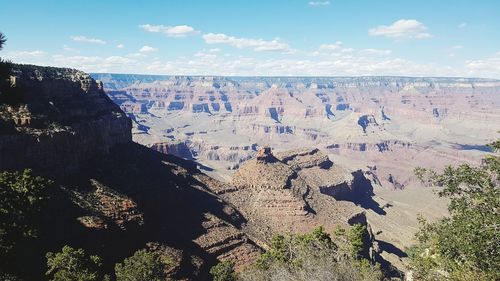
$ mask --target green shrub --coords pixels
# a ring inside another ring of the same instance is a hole
[[[269,249],[259,257],[255,265],[239,274],[239,279],[246,280],[339,280],[381,280],[382,274],[379,268],[360,258],[358,254],[354,255],[353,250],[357,253],[363,251],[362,235],[365,228],[356,226],[347,231],[341,229],[337,230],[334,239],[320,227],[310,233],[299,235],[274,235]],[[349,241],[353,241],[354,245]]]
[[[442,174],[432,173],[436,176],[433,181],[444,188],[438,194],[451,200],[448,207],[450,216],[433,223],[428,223],[424,218],[419,218],[421,225],[420,230],[416,235],[418,243],[410,249],[411,265],[416,278],[427,280],[436,280],[445,278],[451,280],[500,280],[500,189],[499,185],[500,175],[500,157],[496,155],[489,155],[483,161],[483,165],[476,167],[465,164],[455,167],[448,166]],[[500,142],[497,141],[491,145],[494,149],[499,150]]]
[[[32,175],[32,171],[27,169],[22,172],[0,172],[0,255],[5,254],[18,244],[27,238],[33,238],[37,236],[38,229],[37,222],[38,214],[43,206],[48,200],[53,182],[45,179],[41,177]]]
[[[221,262],[214,266],[210,269],[210,273],[212,276],[214,281],[232,281],[236,280],[236,275],[234,271],[234,262],[228,261],[223,261],[225,262]]]
[[[121,263],[115,264],[115,273],[118,281],[161,281],[165,280],[165,275],[164,271],[165,265],[158,254],[149,251],[145,249],[143,249],[135,252],[133,256],[127,258]]]
[[[348,241],[350,246],[351,253],[353,257],[360,258],[364,250],[364,238],[367,232],[366,228],[367,227],[360,224],[356,224],[350,228],[347,234]]]
[[[101,265],[101,259],[94,255],[88,257],[83,249],[75,249],[69,246],[64,246],[61,252],[55,253],[50,252],[46,254],[48,270],[45,274],[49,277],[51,281],[66,281],[70,280],[79,281],[93,281],[102,280],[103,277],[98,273],[99,268]]]

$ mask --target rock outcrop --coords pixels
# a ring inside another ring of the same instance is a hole
[[[233,204],[239,210],[248,221],[244,230],[258,241],[265,245],[273,234],[290,232],[303,233],[311,230],[320,225],[324,226],[330,231],[337,226],[345,226],[354,222],[353,217],[364,216],[363,209],[350,202],[336,200],[335,195],[352,192],[353,184],[353,176],[343,169],[329,160],[327,156],[317,149],[311,149],[282,152],[273,154],[270,147],[264,147],[258,151],[256,157],[243,163],[233,175],[229,184],[208,184],[209,188],[225,200]],[[366,217],[364,222],[360,222],[366,224]]]
[[[107,154],[112,147],[117,144],[132,142],[131,122],[121,110],[105,94],[101,85],[84,72],[70,69],[53,68],[24,65],[15,65],[12,78],[15,104],[1,104],[0,126],[0,170],[11,169],[32,168],[43,171],[57,171],[61,172],[76,171],[83,162]]]
[[[162,154],[132,142],[131,122],[124,112],[107,97],[102,88],[102,84],[92,79],[89,75],[77,70],[34,66],[14,65],[14,70],[12,98],[8,104],[0,104],[0,170],[12,170],[28,168],[53,180],[57,188],[53,189],[52,201],[44,208],[42,225],[36,244],[16,255],[16,260],[12,260],[12,271],[21,272],[25,280],[42,280],[45,272],[45,253],[49,251],[59,251],[63,245],[85,248],[87,252],[99,254],[103,259],[104,270],[111,272],[115,263],[120,262],[140,248],[149,248],[179,260],[168,271],[170,277],[177,279],[203,280],[207,278],[209,268],[219,260],[234,260],[238,269],[253,262],[262,251],[243,230],[246,220],[238,210],[209,191],[207,184],[216,181],[201,173],[193,163],[173,156]]]

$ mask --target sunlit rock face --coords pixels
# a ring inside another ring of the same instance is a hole
[[[370,77],[307,78],[291,77],[208,77],[95,74],[95,78],[103,81],[106,92],[134,121],[133,139],[140,143],[157,148],[161,151],[196,160],[228,180],[230,175],[240,164],[254,156],[259,147],[267,145],[278,151],[307,147],[318,148],[352,168],[366,169],[369,165],[379,184],[393,188],[402,188],[415,182],[411,172],[415,166],[427,166],[440,167],[446,163],[479,162],[484,149],[475,149],[496,138],[500,125],[496,120],[500,120],[500,81],[488,79],[454,78]]]
[[[370,186],[360,185],[355,175],[341,166],[332,162],[327,156],[317,149],[303,149],[274,153],[270,147],[263,147],[257,152],[255,157],[242,164],[232,176],[228,187],[214,188],[213,191],[225,200],[235,205],[248,219],[247,230],[263,241],[270,239],[272,233],[301,232],[309,232],[320,224],[329,229],[333,229],[337,226],[346,226],[352,218],[360,215],[364,216],[363,209],[349,201],[355,197],[365,200],[371,200],[370,196],[358,196],[356,192],[369,190]]]

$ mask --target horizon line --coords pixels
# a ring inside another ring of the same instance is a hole
[[[380,78],[384,77],[397,78],[419,78],[423,79],[428,78],[451,79],[477,79],[499,81],[500,83],[500,78],[481,77],[453,76],[439,76],[397,75],[354,75],[350,76],[348,75],[330,76],[320,75],[322,76],[304,75],[221,75],[199,74],[156,74],[134,73],[101,72],[85,72],[92,75],[106,74],[111,75],[128,75],[147,76],[182,77],[223,77],[246,78],[328,78]]]

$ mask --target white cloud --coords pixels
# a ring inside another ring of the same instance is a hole
[[[91,43],[98,44],[106,44],[106,41],[99,39],[86,37],[84,36],[73,36],[69,37],[74,41],[79,42]]]
[[[493,77],[500,78],[500,52],[498,52],[493,55],[489,57],[483,59],[471,60],[466,61],[466,68],[469,72],[469,75],[478,75],[484,77]]]
[[[39,64],[43,64],[44,61],[48,55],[46,52],[38,50],[33,50],[35,51],[13,51],[7,52],[5,53],[5,57],[3,56],[1,57],[12,61],[15,63]]]
[[[46,52],[38,50],[34,50],[36,51],[16,51],[11,53],[20,56],[28,56],[37,57],[41,56],[46,55]]]
[[[124,45],[123,44],[119,44],[115,47],[119,49],[125,48],[124,47]]]
[[[458,28],[463,28],[467,27],[468,24],[465,22],[463,22],[457,25]]]
[[[422,23],[416,20],[412,19],[400,19],[388,26],[382,25],[369,29],[369,34],[373,36],[383,36],[393,38],[406,38],[423,39],[432,37],[432,35],[427,32],[427,27]]]
[[[157,25],[143,24],[145,25],[140,25],[141,28],[147,32],[162,33],[169,37],[185,37],[191,35],[193,35],[198,33],[200,33],[193,28],[193,27],[186,25],[171,26]]]
[[[148,56],[141,53],[129,53],[131,54],[127,54],[126,57],[135,58],[144,58]]]
[[[358,52],[360,55],[369,56],[373,55],[374,56],[384,56],[389,55],[393,52],[391,50],[377,49],[363,49]]]
[[[139,59],[117,56],[106,57],[90,56],[72,56],[56,55],[49,58],[50,65],[76,68],[90,72],[104,71],[122,73],[144,73],[190,75],[263,75],[287,76],[296,75],[323,76],[356,75],[435,75],[450,74],[447,69],[434,65],[421,65],[402,59],[397,58],[346,56],[325,60],[321,58],[314,59],[300,58],[276,59],[264,59],[251,57],[231,56],[218,56],[212,53],[199,52],[188,57],[171,60],[151,59],[145,58]]]
[[[264,51],[269,51],[290,52],[291,50],[288,44],[281,42],[276,38],[270,41],[262,40],[264,39],[243,38],[239,38],[220,33],[217,34],[213,33],[203,34],[203,38],[207,44],[227,44],[241,49],[244,48],[250,48],[257,52]]]
[[[333,53],[326,52],[316,56],[301,56],[305,53],[283,59],[272,58],[266,59],[256,57],[217,55],[202,51],[195,54],[191,57],[179,58],[175,60],[163,61],[158,60],[153,63],[148,64],[146,73],[155,73],[189,75],[220,75],[263,76],[331,76],[388,75],[425,76],[455,76],[459,74],[460,69],[434,64],[420,64],[400,58],[390,57],[390,50],[363,49],[345,53],[338,50]]]
[[[456,52],[464,48],[462,45],[455,45],[450,47],[449,46],[448,57],[452,58],[457,56]]]
[[[330,1],[310,1],[308,4],[312,6],[323,6],[330,5]]]
[[[63,50],[69,52],[74,52],[78,53],[80,51],[67,45],[63,45]]]
[[[146,45],[139,49],[139,52],[144,53],[148,53],[157,52],[158,50],[158,48],[156,48],[149,46]]]
[[[89,72],[110,71],[116,71],[119,69],[122,71],[134,71],[137,67],[137,61],[133,59],[125,57],[119,56],[102,57],[96,56],[67,56],[58,54],[51,57],[51,61],[50,65],[65,67],[74,68]]]
[[[334,51],[341,50],[343,45],[344,44],[340,41],[338,41],[334,44],[324,44],[320,45],[319,49],[322,50],[327,50]]]
[[[120,56],[111,56],[104,59],[105,63],[112,64],[126,64],[130,63],[135,62],[135,60],[128,58]]]
[[[194,54],[194,58],[195,57],[205,60],[209,60],[217,58],[217,55],[213,53],[207,53],[202,51]]]

